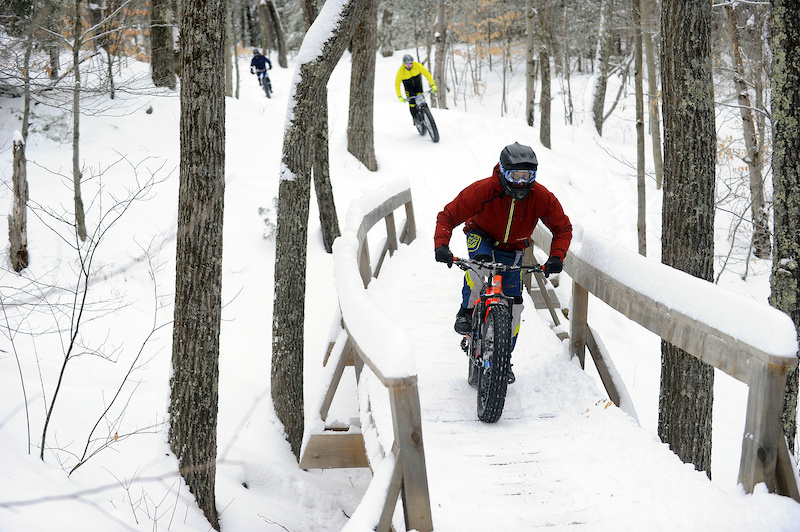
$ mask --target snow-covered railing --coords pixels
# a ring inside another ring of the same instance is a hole
[[[413,346],[405,331],[383,313],[367,296],[366,288],[372,278],[377,275],[387,254],[391,255],[399,247],[393,212],[401,207],[405,208],[406,220],[398,241],[408,244],[416,237],[412,199],[406,180],[389,184],[351,204],[343,234],[334,243],[334,275],[340,312],[335,319],[328,351],[323,393],[319,399],[319,419],[307,421],[300,466],[304,468],[371,467],[374,476],[361,503],[344,530],[389,530],[398,499],[402,495],[406,529],[423,532],[433,530],[422,435],[420,406]],[[345,367],[349,364],[355,366],[360,402],[360,427],[326,427],[325,421]],[[375,438],[365,441],[364,434],[376,434],[369,393],[364,391],[362,371],[365,365],[388,392],[393,431],[389,444],[381,446]],[[382,220],[386,223],[386,240],[374,272],[371,265],[367,233]]]
[[[749,392],[738,480],[749,494],[757,484],[764,482],[770,491],[789,496],[800,502],[797,469],[786,442],[781,425],[781,415],[787,371],[798,364],[796,330],[789,316],[770,306],[728,291],[718,286],[619,247],[597,235],[577,229],[563,269],[573,280],[572,307],[569,318],[570,351],[584,364],[585,348],[589,348],[599,370],[603,369],[603,350],[598,347],[587,321],[589,292],[612,308],[690,354],[748,385]],[[532,238],[539,247],[549,251],[552,236],[539,224]],[[599,371],[610,396],[617,391],[612,375]]]

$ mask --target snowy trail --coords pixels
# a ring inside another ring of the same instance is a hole
[[[684,464],[655,436],[609,402],[575,360],[571,362],[563,347],[526,295],[520,339],[512,358],[517,381],[510,387],[502,418],[495,424],[484,424],[477,419],[475,390],[466,383],[467,361],[459,346],[460,338],[452,329],[462,278],[461,270],[428,268],[433,260],[429,239],[423,237],[402,248],[384,264],[380,277],[371,282],[368,292],[382,309],[406,329],[414,340],[422,413],[423,435],[434,525],[437,531],[492,530],[501,526],[506,530],[664,530],[721,530],[762,531],[793,530],[787,523],[770,522],[770,516],[753,510],[754,498],[724,492],[691,467]],[[728,505],[724,524],[706,513],[706,503]]]

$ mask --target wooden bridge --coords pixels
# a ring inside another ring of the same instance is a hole
[[[628,251],[622,251],[595,235],[577,233],[564,265],[573,287],[569,322],[557,311],[552,292],[543,283],[526,282],[534,304],[550,321],[529,310],[524,314],[526,333],[537,339],[519,343],[513,357],[517,382],[510,389],[502,420],[490,426],[476,420],[474,390],[466,384],[467,363],[451,330],[455,298],[436,298],[445,283],[457,295],[462,277],[433,268],[430,242],[417,242],[411,190],[402,180],[352,205],[344,232],[334,246],[335,277],[341,312],[335,316],[319,398],[319,419],[308,420],[301,462],[303,468],[370,467],[374,478],[346,530],[410,530],[475,530],[550,527],[626,530],[642,529],[687,530],[686,523],[702,514],[702,502],[695,508],[685,497],[719,497],[719,490],[691,467],[685,467],[666,447],[618,408],[627,396],[610,357],[589,324],[589,294],[673,344],[748,385],[749,392],[738,479],[749,494],[758,483],[800,502],[797,471],[779,422],[787,370],[797,365],[796,343],[761,341],[765,324],[774,338],[793,338],[794,325],[785,314]],[[347,365],[356,367],[360,426],[343,426],[326,418]],[[750,319],[743,323],[721,317],[713,302],[722,299],[733,305],[746,305]],[[661,299],[654,279],[707,297]],[[606,389],[608,401],[582,372],[587,348]],[[747,520],[747,503],[740,500],[731,505],[731,519],[740,524]],[[621,455],[614,443],[618,438],[635,444],[642,454]],[[532,238],[542,249],[549,249],[549,234],[538,227]],[[383,271],[396,282],[374,282]],[[368,234],[381,243],[371,253]],[[403,300],[405,311],[399,313],[391,302]],[[408,244],[391,261],[399,243]],[[542,383],[564,382],[553,390]],[[397,231],[395,211],[402,223]],[[758,516],[762,526],[769,517]],[[667,510],[680,505],[680,513]]]

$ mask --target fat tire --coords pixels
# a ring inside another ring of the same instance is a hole
[[[494,423],[500,419],[504,406],[508,384],[507,375],[510,366],[511,348],[511,313],[508,307],[501,305],[496,305],[489,308],[482,328],[481,349],[485,367],[479,368],[478,375],[477,413],[480,420],[487,423]]]
[[[423,112],[424,122],[426,128],[433,142],[435,143],[439,141],[439,136],[438,129],[433,118],[430,110],[427,105],[421,110]]]
[[[271,84],[268,78],[264,77],[262,81],[262,86],[267,98],[271,98]]]

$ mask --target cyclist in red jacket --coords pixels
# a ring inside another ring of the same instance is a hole
[[[535,180],[539,161],[531,147],[515,143],[504,147],[491,177],[480,180],[468,186],[438,214],[434,237],[435,259],[452,267],[453,259],[449,244],[454,228],[463,223],[469,257],[496,261],[512,265],[521,263],[523,250],[530,245],[530,237],[539,219],[553,234],[549,258],[544,266],[545,276],[560,272],[572,237],[572,225],[556,196]],[[470,331],[472,310],[480,288],[469,269],[465,275],[461,306],[457,314],[454,329],[465,336]],[[523,305],[521,276],[517,271],[503,274],[504,293],[514,297],[512,351],[516,342]],[[508,378],[513,383],[513,373]]]

